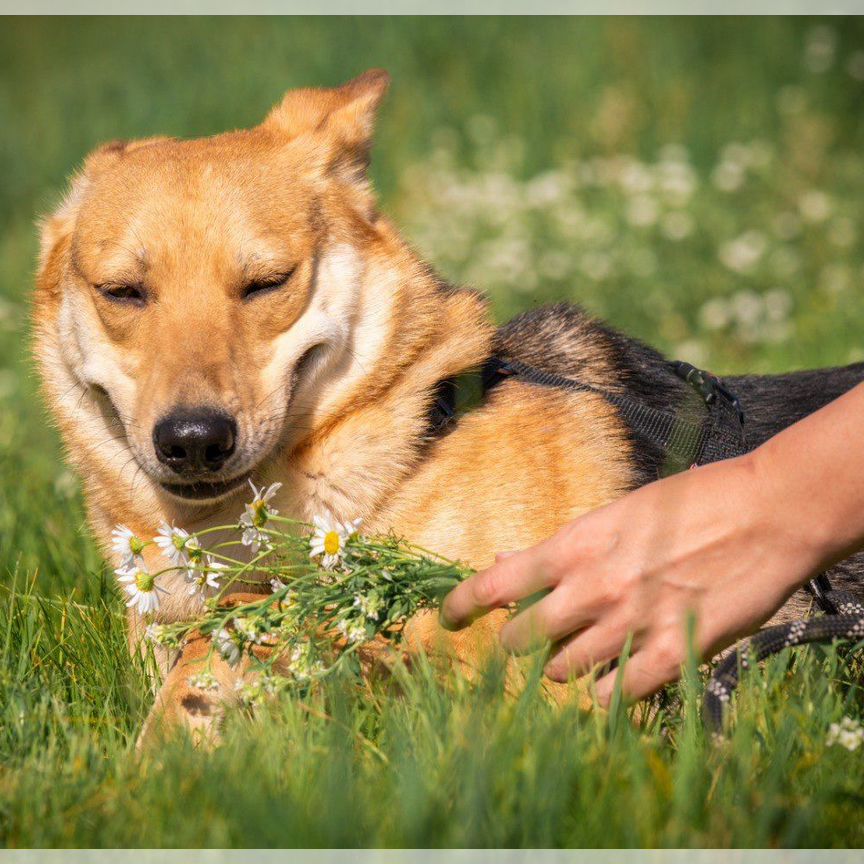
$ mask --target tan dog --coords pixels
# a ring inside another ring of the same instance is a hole
[[[165,521],[193,530],[236,521],[248,492],[247,478],[283,484],[275,504],[284,515],[308,520],[316,514],[363,521],[367,531],[394,529],[428,548],[479,567],[489,564],[496,550],[523,548],[546,537],[568,520],[617,496],[638,483],[632,441],[617,414],[601,397],[507,381],[444,436],[430,441],[427,417],[439,383],[482,362],[492,353],[495,333],[480,295],[443,284],[378,211],[366,174],[375,111],[389,83],[386,73],[373,70],[337,89],[290,91],[260,126],[191,142],[162,138],[110,143],[91,153],[61,207],[44,221],[35,305],[36,351],[48,399],[72,461],[83,479],[91,527],[108,555],[111,529],[120,522],[147,538]],[[207,646],[196,639],[171,668],[156,705],[167,719],[208,726],[238,672],[218,664],[224,694],[203,694],[187,684]],[[410,628],[412,644],[451,652],[470,665],[492,649],[503,612],[461,634],[445,634],[430,615]],[[566,348],[580,358],[580,377],[613,388],[613,367],[596,340],[571,327]],[[175,575],[165,574],[159,620],[174,621],[201,611]],[[130,644],[141,638],[141,620],[130,612]]]

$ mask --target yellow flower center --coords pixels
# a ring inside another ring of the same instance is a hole
[[[151,592],[154,588],[155,578],[151,573],[141,571],[136,574],[135,583],[139,591],[146,592]]]
[[[256,527],[260,528],[264,526],[268,519],[267,506],[264,501],[257,501],[252,504],[254,510],[253,523]]]
[[[331,531],[326,533],[324,539],[324,550],[327,555],[335,555],[340,551],[341,543],[341,539],[337,531]]]
[[[130,551],[135,555],[140,555],[143,550],[145,543],[137,537],[134,536],[129,539],[129,543]]]

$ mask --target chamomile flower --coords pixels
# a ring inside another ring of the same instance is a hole
[[[130,597],[126,604],[127,608],[135,607],[140,614],[144,615],[152,613],[158,610],[160,603],[158,593],[168,593],[163,589],[155,585],[155,576],[144,569],[133,568],[119,574],[119,581],[125,584],[125,590]]]
[[[250,480],[249,484],[253,491],[253,500],[245,506],[245,511],[240,518],[240,525],[243,529],[241,541],[243,545],[251,547],[253,554],[257,554],[261,548],[267,548],[270,544],[269,538],[263,530],[270,516],[278,514],[278,510],[269,505],[270,501],[281,487],[282,483],[275,483],[266,488],[257,488]]]
[[[332,519],[325,519],[315,516],[313,520],[315,529],[310,540],[310,558],[320,558],[321,566],[327,570],[335,569],[343,560],[347,542],[357,531],[361,523],[360,519],[345,523],[341,523]]]
[[[372,592],[365,596],[359,594],[355,596],[353,606],[358,608],[363,616],[368,619],[377,622],[384,603],[376,593]]]
[[[151,623],[146,627],[144,635],[147,640],[156,644],[160,644],[164,638],[165,628],[163,624]]]
[[[132,569],[144,569],[145,565],[142,553],[146,543],[139,538],[126,525],[117,525],[112,532],[112,547],[119,560],[116,571],[121,574]]]
[[[349,645],[365,641],[366,637],[366,628],[363,622],[358,620],[354,620],[344,619],[337,624],[336,629],[345,639]]]
[[[242,650],[242,643],[238,635],[225,628],[221,628],[215,635],[213,641],[214,646],[226,662],[232,667],[236,666],[240,661]]]
[[[235,617],[233,620],[236,637],[244,641],[256,644],[262,644],[266,634],[260,631],[257,626],[257,618],[251,617]]]
[[[157,546],[159,546],[166,558],[177,568],[186,568],[190,567],[200,548],[197,538],[181,528],[177,528],[164,522],[159,529],[157,535],[153,539]]]
[[[229,569],[227,565],[214,559],[211,555],[205,554],[203,563],[197,567],[191,567],[187,572],[187,579],[190,583],[188,595],[200,594],[202,598],[207,596],[207,588],[217,589],[220,587],[221,571]]]

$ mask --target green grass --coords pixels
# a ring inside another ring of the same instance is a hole
[[[0,34],[0,841],[8,845],[318,845],[861,846],[862,752],[825,746],[829,723],[864,713],[858,670],[821,651],[780,658],[746,678],[731,740],[718,749],[705,738],[698,716],[700,679],[693,675],[676,705],[648,721],[550,710],[531,689],[517,701],[502,700],[495,669],[478,688],[420,673],[396,693],[381,682],[365,690],[340,680],[302,705],[287,702],[255,717],[232,716],[223,748],[207,755],[174,741],[140,762],[133,746],[151,698],[144,671],[126,657],[122,605],[87,532],[82,503],[37,396],[28,353],[27,309],[36,247],[33,219],[55,201],[69,173],[100,140],[158,133],[198,135],[253,123],[292,85],[337,83],[373,65],[389,68],[395,84],[382,116],[373,172],[385,206],[444,273],[488,290],[500,317],[551,299],[574,299],[667,351],[723,371],[771,371],[864,358],[864,27],[858,22],[794,20],[319,19],[6,20]]]

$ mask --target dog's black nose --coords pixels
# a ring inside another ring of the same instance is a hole
[[[220,469],[235,450],[237,427],[234,419],[221,411],[209,408],[193,409],[184,408],[176,410],[160,420],[154,427],[153,438],[157,458],[178,473],[189,473],[214,472]]]

